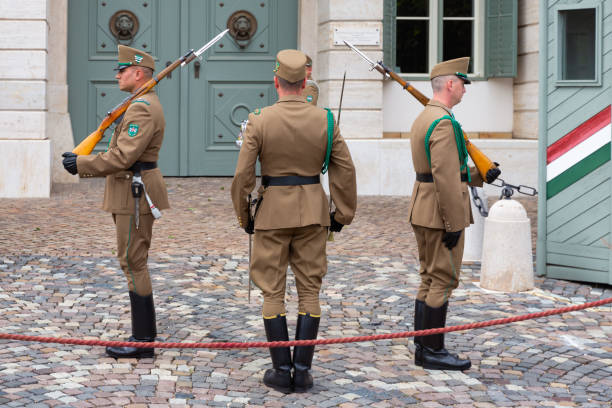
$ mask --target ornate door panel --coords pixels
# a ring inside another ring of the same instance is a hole
[[[196,65],[190,66],[189,83],[189,157],[188,170],[190,175],[233,175],[238,152],[235,143],[241,121],[247,118],[249,112],[274,103],[276,98],[273,82],[273,70],[276,53],[282,48],[295,48],[297,41],[297,1],[277,0],[258,1],[244,0],[205,2],[191,0],[190,5],[189,37],[196,43],[203,38],[209,38],[228,27],[231,31],[209,51],[196,74]]]

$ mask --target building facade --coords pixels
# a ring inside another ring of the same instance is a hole
[[[537,184],[538,92],[538,3],[526,0],[477,0],[457,2],[438,0],[403,1],[373,0],[235,0],[219,1],[181,0],[176,2],[115,0],[0,0],[1,59],[0,76],[0,197],[48,197],[52,183],[77,182],[61,168],[60,154],[77,144],[96,128],[104,114],[126,96],[117,90],[112,69],[118,42],[150,51],[161,68],[230,25],[235,27],[233,34],[207,52],[202,61],[175,72],[159,84],[158,91],[166,112],[167,128],[160,164],[165,174],[179,176],[232,175],[237,152],[234,142],[240,123],[251,110],[274,102],[276,97],[270,78],[277,49],[298,47],[313,58],[313,75],[320,87],[319,106],[331,107],[338,117],[343,78],[346,74],[340,124],[357,167],[359,194],[409,195],[414,182],[409,141],[410,126],[423,107],[394,81],[384,80],[341,41],[348,38],[374,61],[382,60],[427,96],[432,95],[427,74],[436,61],[470,54],[473,60],[469,75],[474,79],[455,114],[474,143],[501,166],[504,178],[512,184]],[[488,187],[490,194],[499,194],[496,188]],[[97,149],[105,149],[104,140]]]

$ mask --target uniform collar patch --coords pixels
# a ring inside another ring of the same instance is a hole
[[[128,128],[128,135],[131,137],[133,137],[137,135],[139,129],[139,125],[135,124],[130,124]]]

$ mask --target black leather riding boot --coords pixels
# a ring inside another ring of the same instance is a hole
[[[415,300],[414,321],[414,330],[425,330],[424,321],[424,312],[425,302],[417,299]],[[422,355],[422,351],[423,345],[421,336],[414,336],[415,352],[414,356],[415,360],[415,364],[418,366],[423,366]]]
[[[293,358],[294,368],[294,392],[304,392],[313,387],[313,379],[310,373],[315,346],[295,346]],[[317,339],[320,317],[313,317],[309,314],[298,314],[295,340],[306,340]]]
[[[284,393],[288,393],[292,392],[291,366],[291,352],[289,347],[277,347],[269,349],[273,367],[272,369],[266,369],[263,380],[264,384],[276,390]],[[273,318],[264,318],[264,325],[268,341],[288,341],[289,339],[286,318],[284,315],[278,315]]]
[[[449,353],[444,347],[444,334],[435,334],[437,335],[422,336],[421,341],[423,346],[422,351],[422,365],[424,369],[445,370],[455,370],[460,371],[467,370],[471,367],[471,363],[469,359],[460,359],[457,355]],[[448,301],[438,308],[429,307],[426,303],[424,306],[424,319],[425,329],[445,327],[446,317],[448,306]]]
[[[132,330],[132,335],[128,341],[133,342],[154,342],[156,335],[156,322],[153,295],[142,296],[130,291]],[[106,353],[110,356],[116,358],[150,358],[154,357],[154,348],[116,347],[106,347]]]

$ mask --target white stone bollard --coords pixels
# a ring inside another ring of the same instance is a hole
[[[507,292],[518,292],[532,289],[534,285],[534,277],[530,225],[530,221],[524,208],[519,202],[509,199],[501,199],[492,206],[485,222],[480,282],[481,288]]]
[[[484,229],[485,218],[481,215],[479,210],[476,206],[470,190],[470,200],[474,223],[465,229],[465,240],[463,258],[463,262],[476,262],[481,261]],[[479,187],[476,188],[485,210],[488,210],[487,200],[486,195],[483,189]]]

